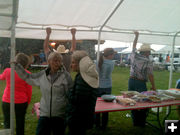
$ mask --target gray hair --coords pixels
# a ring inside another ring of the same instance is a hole
[[[62,63],[63,58],[61,54],[56,52],[51,52],[48,57],[48,62],[51,60],[55,57],[60,59]]]
[[[81,59],[85,57],[86,56],[88,56],[88,53],[86,51],[82,50],[77,50],[79,51],[74,51],[72,55],[72,57],[75,61],[79,63]]]

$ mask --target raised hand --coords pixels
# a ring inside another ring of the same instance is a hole
[[[133,44],[133,51],[136,47],[137,41],[138,41],[139,33],[138,31],[134,31],[135,36]]]
[[[74,28],[71,29],[71,34],[74,35],[76,34],[76,29]]]
[[[139,34],[139,32],[138,31],[134,31],[135,36],[138,36]]]
[[[50,35],[51,33],[51,28],[49,27],[47,27],[46,30],[47,35]]]

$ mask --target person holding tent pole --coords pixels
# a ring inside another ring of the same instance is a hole
[[[25,116],[28,105],[30,103],[32,94],[32,86],[28,84],[18,76],[19,75],[15,72],[15,108],[16,126],[16,135],[24,135],[25,120]],[[11,83],[10,85],[11,68],[6,68],[0,76],[0,80],[6,80],[6,86],[2,99],[2,109],[4,117],[4,128],[10,128],[10,91]],[[21,65],[25,72],[30,73],[28,70],[26,70],[29,65],[30,64],[28,55],[27,55],[23,53],[18,53],[15,58],[17,62]]]
[[[75,36],[76,32],[76,29],[74,28],[71,29],[72,39],[72,45],[70,51],[68,50],[70,49],[65,49],[64,45],[59,45],[56,51],[54,48],[53,51],[51,51],[51,49],[49,47],[49,39],[51,34],[51,30],[52,31],[50,27],[47,27],[46,30],[46,38],[43,45],[44,52],[46,56],[46,59],[48,59],[48,57],[51,52],[55,52],[59,53],[61,54],[63,58],[63,63],[62,61],[64,68],[65,66],[66,71],[70,72],[71,57],[72,53],[76,48],[76,40]],[[35,112],[39,112],[39,108],[40,104],[38,101],[36,104],[35,102],[33,109]],[[37,113],[37,117],[39,117],[39,113]]]
[[[54,53],[55,52],[61,53],[61,54],[63,57],[63,64],[68,72],[70,72],[71,57],[72,53],[76,48],[76,37],[75,39],[76,29],[74,28],[71,29],[72,39],[72,43],[70,51],[69,49],[66,49],[64,45],[59,45],[57,48],[57,50],[53,49]],[[51,51],[49,47],[49,39],[51,34],[51,30],[52,31],[50,27],[47,27],[46,30],[46,34],[47,32],[46,38],[44,42],[43,49],[44,47],[44,52],[46,56],[47,58],[48,56]]]
[[[98,97],[100,97],[105,94],[111,94],[112,88],[112,72],[114,68],[114,64],[115,64],[113,60],[112,60],[114,56],[115,52],[114,52],[113,48],[108,48],[104,49],[103,53],[101,52],[97,66],[97,70],[99,74],[99,84],[98,93]],[[108,122],[108,112],[104,112],[106,113],[100,113],[96,114],[96,119],[95,123],[97,128],[106,129]],[[102,114],[102,118],[101,116]]]
[[[148,78],[152,86],[151,90],[156,90],[154,81],[153,70],[153,64],[149,56],[150,56],[151,51],[154,51],[152,50],[149,44],[144,44],[138,49],[139,53],[136,52],[136,46],[139,34],[136,30],[134,33],[135,34],[135,38],[133,44],[132,52],[130,58],[131,64],[130,73],[130,77],[128,83],[128,90],[131,91],[139,91],[137,92],[147,91],[147,88],[146,84],[148,80]],[[144,127],[145,126],[148,109],[143,109],[139,110],[132,110],[131,113],[132,118],[133,122],[133,125],[136,126]]]
[[[32,85],[39,86],[42,94],[40,102],[40,118],[38,119],[38,123],[36,133],[36,135],[52,135],[51,132],[54,135],[64,135],[65,127],[66,129],[65,120],[65,113],[68,102],[67,95],[68,91],[73,88],[73,83],[70,74],[66,71],[62,65],[62,57],[60,53],[55,52],[51,52],[48,57],[48,68],[36,73],[30,74],[26,73],[22,66],[17,61],[13,62],[15,63],[15,69],[19,76],[29,84]]]

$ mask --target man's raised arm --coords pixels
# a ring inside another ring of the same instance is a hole
[[[72,39],[72,43],[71,47],[70,52],[74,52],[72,51],[76,50],[76,37],[75,39],[76,29],[74,28],[71,29]]]
[[[46,58],[49,51],[50,51],[49,46],[49,40],[51,32],[51,28],[49,27],[46,28],[46,34],[47,32],[46,38],[43,45],[44,52],[46,56]]]
[[[133,50],[136,49],[137,41],[138,41],[139,33],[140,32],[136,31],[133,33],[135,34],[135,38],[133,44],[133,49],[132,47]]]

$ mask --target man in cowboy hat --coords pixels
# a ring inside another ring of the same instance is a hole
[[[53,49],[54,52],[57,52],[62,54],[63,58],[63,64],[68,72],[70,72],[71,56],[72,52],[76,49],[76,37],[75,39],[76,29],[74,28],[71,29],[72,39],[72,43],[71,48],[70,50],[65,48],[65,46],[63,45],[59,45],[57,48],[57,50]],[[43,45],[45,54],[46,54],[46,59],[48,56],[51,52],[51,51],[49,47],[49,40],[51,32],[51,28],[49,27],[47,27],[46,30],[47,35]]]
[[[151,51],[154,51],[150,46],[149,44],[144,44],[138,49],[139,53],[136,52],[136,46],[139,34],[138,32],[134,32],[135,34],[135,38],[133,44],[133,49],[130,58],[131,67],[130,70],[130,76],[128,84],[128,90],[131,91],[139,91],[137,92],[147,91],[146,81],[147,82],[149,78],[149,80],[152,86],[151,90],[156,90],[154,81],[153,72],[153,64],[151,59],[149,58]],[[145,126],[146,119],[148,110],[147,109],[143,109],[139,110],[131,110],[133,122],[134,126],[138,126],[143,127]]]

